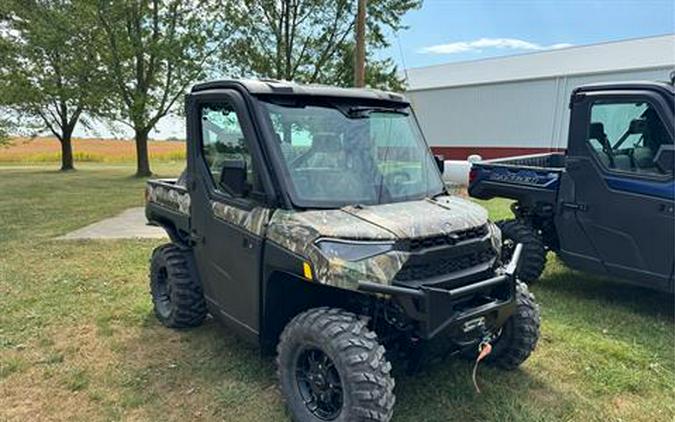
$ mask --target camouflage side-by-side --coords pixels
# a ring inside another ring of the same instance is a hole
[[[342,288],[356,289],[359,280],[382,284],[390,284],[409,258],[409,252],[393,248],[381,254],[356,261],[348,261],[338,256],[327,256],[315,243],[321,238],[361,241],[392,242],[401,239],[411,239],[450,233],[487,224],[487,212],[481,207],[463,199],[449,196],[442,196],[434,199],[369,206],[351,206],[333,210],[289,211],[257,207],[247,211],[216,201],[210,201],[214,217],[231,224],[236,225],[258,236],[263,236],[292,252],[308,259],[312,266],[315,278],[318,282]],[[160,182],[148,185],[148,200],[189,215],[190,210],[190,195],[178,186],[163,186]]]
[[[267,238],[287,249],[308,259],[312,265],[315,279],[322,283],[348,289],[356,289],[359,280],[382,284],[390,284],[410,256],[410,252],[393,249],[384,253],[357,261],[347,261],[337,256],[326,256],[316,245],[317,240],[323,238],[362,241],[393,241],[449,233],[487,224],[487,211],[472,203],[458,198],[443,196],[432,200],[427,200],[360,207],[347,207],[337,210],[327,210],[299,212],[278,210],[272,216],[267,229]]]
[[[190,213],[190,195],[184,187],[173,184],[164,186],[161,181],[153,181],[147,185],[147,197],[148,201],[156,203],[184,214],[189,215]]]

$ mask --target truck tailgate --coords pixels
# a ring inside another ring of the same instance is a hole
[[[548,153],[483,161],[473,164],[470,175],[469,194],[473,197],[481,199],[489,199],[497,197],[501,197],[519,200],[526,198],[534,202],[540,202],[555,203],[560,180],[564,171],[565,154],[560,153]]]

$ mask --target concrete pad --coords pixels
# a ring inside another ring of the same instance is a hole
[[[103,220],[84,227],[57,238],[67,240],[86,239],[159,239],[167,237],[166,233],[161,227],[148,226],[143,207],[128,209],[114,217]]]

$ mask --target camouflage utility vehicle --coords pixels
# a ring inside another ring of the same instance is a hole
[[[539,336],[539,310],[526,286],[514,278],[520,247],[508,264],[501,261],[501,235],[482,207],[447,194],[437,164],[423,138],[408,102],[400,95],[386,92],[300,85],[274,81],[218,81],[196,85],[186,99],[188,170],[177,180],[151,180],[147,187],[147,219],[166,230],[172,242],[154,250],[151,262],[151,291],[156,315],[165,326],[179,328],[199,325],[209,312],[267,350],[276,350],[281,392],[294,419],[301,421],[386,421],[391,418],[395,399],[389,360],[394,354],[418,359],[431,349],[477,356],[480,344],[493,346],[487,360],[506,369],[514,369],[530,356]]]

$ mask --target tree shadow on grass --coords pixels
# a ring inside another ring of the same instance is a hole
[[[557,297],[570,299],[600,306],[610,306],[616,309],[621,309],[640,314],[640,315],[672,321],[675,316],[675,303],[673,294],[631,284],[620,280],[596,276],[576,271],[563,267],[565,271],[557,271],[542,278],[534,287],[534,292],[542,291],[546,294],[553,294]]]

